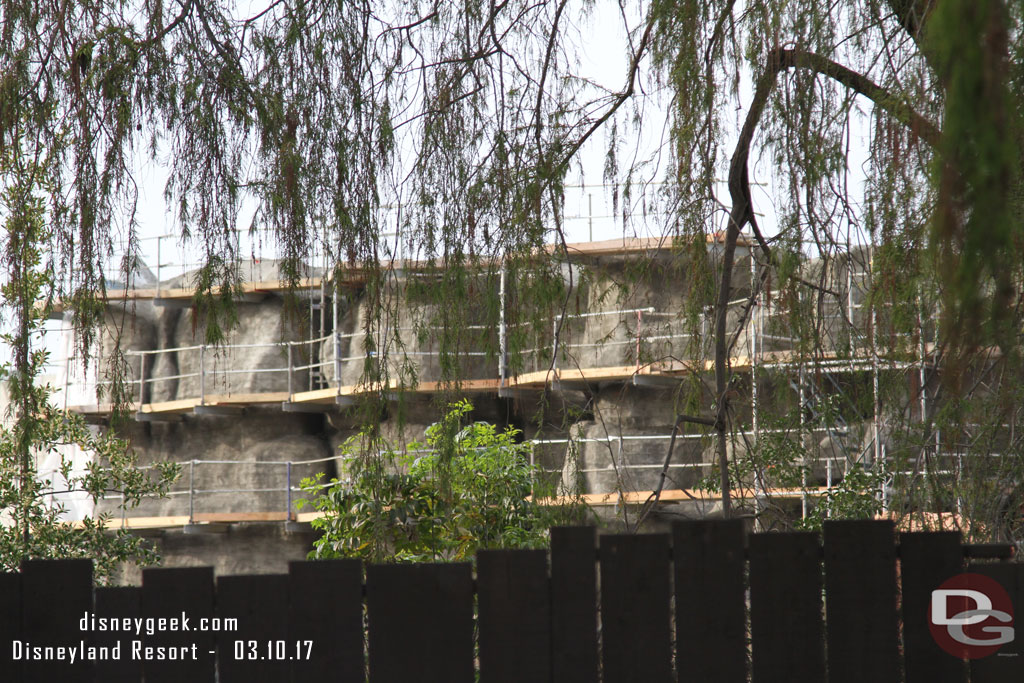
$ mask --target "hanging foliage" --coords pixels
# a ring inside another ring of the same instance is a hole
[[[487,2],[271,2],[242,13],[230,3],[146,0],[136,3],[3,1],[0,13],[0,156],[31,160],[55,259],[53,295],[72,303],[83,349],[90,349],[104,289],[102,263],[117,242],[126,249],[124,280],[138,261],[134,158],[166,159],[176,227],[205,254],[195,306],[211,341],[231,319],[231,294],[239,283],[235,232],[243,203],[257,206],[252,230],[274,237],[288,278],[297,283],[304,260],[319,241],[336,273],[355,266],[369,271],[368,295],[377,297],[365,326],[383,331],[394,303],[382,266],[394,258],[379,237],[398,231],[403,252],[436,269],[432,326],[441,329],[442,354],[457,355],[468,320],[465,306],[450,305],[468,292],[464,272],[479,269],[492,279],[500,258],[511,273],[509,324],[564,314],[576,287],[561,223],[565,179],[589,143],[604,138],[608,151],[604,171],[616,213],[630,226],[650,218],[632,207],[639,182],[664,179],[655,232],[674,235],[696,264],[692,291],[716,290],[679,315],[697,326],[699,309],[713,305],[714,378],[695,421],[715,429],[725,511],[729,514],[729,432],[737,418],[728,304],[742,291],[736,247],[745,232],[761,269],[750,290],[769,286],[799,322],[799,349],[821,352],[829,284],[851,248],[874,242],[864,339],[905,339],[916,296],[937,296],[943,311],[936,342],[950,370],[946,384],[958,400],[979,353],[994,346],[1011,363],[1019,345],[1022,271],[1022,71],[1021,4],[1002,0],[698,1],[607,4],[562,0]],[[620,86],[602,87],[577,69],[577,54],[597,22],[620,24],[625,37]],[[752,190],[752,178],[769,186],[775,225],[760,225],[768,198]],[[855,167],[850,148],[865,135],[871,157]],[[3,187],[26,182],[14,162],[3,168]],[[822,262],[815,270],[801,266],[811,247]],[[528,340],[517,332],[510,335],[512,356]],[[555,260],[536,256],[549,241],[556,244]],[[494,301],[482,307],[493,324]],[[458,368],[444,362],[446,378]]]

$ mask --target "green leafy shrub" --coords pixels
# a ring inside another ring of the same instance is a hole
[[[466,400],[451,405],[441,421],[427,428],[425,444],[413,444],[404,456],[388,444],[363,433],[342,444],[344,477],[322,484],[322,475],[303,481],[303,490],[313,497],[303,502],[326,514],[311,523],[322,532],[309,558],[357,557],[368,561],[417,561],[462,560],[471,558],[478,549],[547,547],[549,526],[578,519],[582,511],[577,505],[539,504],[531,494],[540,470],[530,465],[530,444],[517,440],[518,429],[501,430],[485,422],[462,424],[472,405]]]

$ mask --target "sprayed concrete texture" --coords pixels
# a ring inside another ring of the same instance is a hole
[[[176,462],[182,466],[182,474],[167,497],[154,499],[148,498],[132,511],[133,516],[177,516],[208,512],[259,512],[282,511],[287,508],[287,462],[291,461],[292,482],[297,485],[303,478],[322,473],[329,477],[334,475],[334,462],[325,459],[332,455],[320,415],[293,414],[270,408],[253,407],[236,416],[184,416],[180,422],[138,422],[130,424],[125,433],[143,466],[162,461]],[[120,515],[116,500],[106,500],[98,509]],[[203,464],[190,464],[195,459]],[[322,461],[305,464],[313,459]]]
[[[181,567],[212,566],[216,575],[260,574],[275,574],[288,573],[288,562],[306,559],[317,534],[307,527],[289,530],[282,524],[266,524],[249,523],[210,527],[190,534],[182,529],[166,530],[150,534],[146,540],[153,544],[162,557],[161,567]],[[142,581],[141,568],[134,565],[121,566],[115,582],[122,585],[140,585]]]
[[[114,358],[114,349],[161,352],[129,356],[127,370],[139,399],[138,378],[147,378],[141,398],[145,404],[217,394],[237,395],[359,385],[369,375],[431,383],[451,379],[498,379],[498,312],[483,304],[480,287],[498,288],[492,276],[468,284],[462,308],[447,310],[430,301],[405,302],[416,295],[401,278],[390,280],[381,295],[361,288],[309,307],[310,319],[290,315],[283,297],[273,294],[237,303],[238,325],[228,337],[229,347],[199,349],[206,332],[189,309],[140,301],[130,308],[111,306],[102,343],[104,359]],[[332,455],[367,423],[380,421],[380,434],[397,448],[424,439],[424,431],[444,412],[445,396],[404,394],[368,415],[355,408],[308,414],[283,412],[279,404],[249,405],[239,415],[183,415],[178,422],[135,422],[125,430],[143,465],[168,460],[184,467],[168,498],[144,501],[132,516],[170,516],[194,513],[281,512],[289,507],[287,462],[291,462],[291,485],[307,477],[344,475]],[[537,485],[548,493],[598,493],[697,488],[716,458],[713,442],[692,424],[681,424],[665,479],[662,473],[677,415],[714,404],[706,374],[689,372],[659,384],[635,385],[631,379],[563,383],[514,392],[511,398],[475,393],[473,419],[514,426],[536,444],[532,457],[545,471]],[[561,268],[567,294],[542,325],[513,317],[508,328],[518,341],[509,347],[509,367],[519,373],[551,369],[636,368],[688,359],[704,363],[711,355],[711,309],[692,305],[693,297],[707,298],[709,293],[683,255],[663,252],[644,262],[620,255],[580,258],[576,266]],[[300,559],[309,550],[313,532],[286,533],[284,523],[234,524],[221,533],[189,534],[169,530],[156,538],[169,567],[212,563],[220,574],[285,571],[287,559]],[[757,349],[747,328],[738,329],[742,307],[752,292],[748,257],[740,254],[726,327],[737,335],[731,356],[793,348],[765,306]],[[868,444],[870,429],[863,423],[840,430],[807,434],[804,446],[840,461]],[[652,521],[719,515],[719,502],[693,500],[662,506]],[[865,264],[835,267],[823,275],[811,263],[806,273],[829,281],[837,289]],[[758,389],[780,405],[796,402],[794,388],[781,380]],[[841,332],[842,315],[825,319],[826,342],[837,348],[851,340]],[[864,317],[862,290],[849,289],[846,305],[852,316]],[[810,484],[824,484],[834,475],[823,463],[813,467]],[[752,403],[734,403],[736,424],[751,422]],[[264,261],[252,278],[268,280],[280,274]],[[738,378],[737,394],[751,396],[750,374]],[[441,358],[442,338],[454,343],[455,357]],[[607,508],[602,513],[620,521],[630,510]],[[117,501],[106,501],[100,508],[118,517]],[[705,272],[717,277],[713,249]],[[560,344],[552,357],[555,328]],[[318,337],[321,324],[329,336]]]
[[[706,461],[702,448],[702,439],[684,434],[677,436],[672,455],[672,465],[664,482],[661,475],[670,441],[664,437],[671,434],[675,421],[675,397],[669,389],[651,389],[622,385],[606,387],[597,391],[593,403],[593,419],[575,423],[569,430],[577,437],[578,451],[564,455],[562,470],[562,484],[579,483],[581,490],[598,492],[655,490],[661,483],[665,489],[694,488],[707,471],[700,465]]]
[[[288,344],[309,339],[310,315],[307,300],[298,299],[287,304],[283,296],[270,291],[244,296],[234,307],[235,323],[227,332],[226,340],[220,345],[207,345],[207,325],[180,301],[161,299],[136,299],[113,303],[108,307],[100,340],[99,356],[101,374],[105,375],[117,369],[123,370],[133,399],[145,403],[156,403],[209,395],[301,391],[314,388],[308,366],[318,361],[318,343]],[[239,267],[243,277],[254,282],[281,280],[283,276],[277,261],[243,261]],[[195,274],[186,274],[160,284],[167,291],[194,283]],[[287,372],[289,353],[292,357],[293,372]],[[315,269],[303,275],[319,275]]]
[[[320,342],[318,353],[324,362],[323,373],[326,382],[333,385],[354,386],[362,382],[366,374],[413,381],[439,381],[447,379],[491,379],[497,376],[497,349],[496,322],[467,302],[457,325],[445,325],[439,304],[418,301],[413,307],[401,306],[396,315],[382,314],[389,302],[405,295],[401,285],[391,282],[388,288],[386,301],[361,293],[340,297],[338,304],[337,342],[333,337]],[[445,359],[441,354],[443,343],[451,354]]]
[[[275,407],[252,407],[235,416],[184,416],[180,422],[131,422],[122,434],[130,440],[142,467],[165,460],[181,464],[182,472],[169,497],[145,500],[128,514],[134,517],[164,517],[227,513],[282,512],[289,509],[287,462],[291,461],[291,484],[297,487],[304,478],[344,476],[344,469],[334,456],[341,454],[340,447],[363,428],[366,418],[357,408],[325,414],[286,413]],[[306,524],[276,522],[197,525],[187,534],[179,528],[149,533],[164,558],[164,566],[213,565],[218,574],[247,573],[273,573],[287,570],[287,561],[304,559],[317,534]],[[423,441],[426,428],[436,421],[442,409],[432,398],[410,396],[388,406],[380,416],[380,435],[400,449],[414,441]],[[516,424],[524,418],[507,400],[491,398],[478,400],[472,418],[501,425]],[[96,513],[109,512],[115,519],[120,516],[118,499],[101,501]],[[139,577],[137,568],[126,568],[119,580],[132,584]],[[307,497],[302,491],[293,491],[290,500],[293,513],[296,499]]]

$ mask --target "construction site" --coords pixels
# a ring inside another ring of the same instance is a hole
[[[429,306],[400,304],[384,326],[372,315],[359,278],[343,280],[312,266],[297,288],[287,283],[272,259],[239,264],[246,281],[237,303],[237,324],[226,343],[208,345],[192,317],[193,286],[187,273],[169,279],[145,270],[130,287],[108,288],[106,324],[88,372],[77,361],[74,340],[64,325],[63,356],[53,369],[54,400],[104,429],[113,406],[101,401],[105,364],[118,347],[127,362],[131,422],[122,429],[144,468],[162,460],[180,463],[183,472],[167,497],[148,499],[130,510],[114,495],[94,506],[82,499],[64,498],[70,517],[109,512],[109,524],[152,537],[168,566],[213,565],[218,574],[279,572],[308,552],[315,535],[308,522],[319,513],[297,507],[303,478],[341,476],[338,446],[361,429],[360,400],[370,396],[383,405],[380,432],[399,448],[421,439],[453,395],[472,399],[474,419],[519,428],[545,481],[545,491],[582,500],[607,524],[628,524],[640,505],[657,499],[646,526],[719,514],[721,494],[708,485],[717,459],[708,427],[677,422],[684,388],[708,404],[714,399],[703,380],[713,372],[713,308],[707,300],[698,319],[682,314],[689,309],[681,286],[693,258],[669,238],[630,238],[568,245],[568,259],[551,250],[573,302],[539,323],[511,318],[505,307],[508,275],[503,267],[491,281],[501,307],[494,325],[482,314],[457,352],[458,377],[447,375],[437,335],[431,334]],[[881,338],[877,310],[868,305],[872,273],[872,246],[856,246],[826,259],[807,258],[800,271],[823,284],[811,310],[816,344],[810,349],[746,240],[740,239],[729,308],[730,364],[736,395],[729,457],[737,461],[774,436],[800,447],[798,481],[764,474],[764,468],[739,474],[732,494],[749,513],[802,519],[857,466],[891,475],[891,420],[929,416],[926,373],[933,363],[935,324],[919,314],[913,334]],[[882,391],[891,384],[903,387],[904,405],[882,409]],[[402,296],[415,267],[392,268],[391,285]],[[710,235],[705,252],[712,263],[720,257],[721,238]],[[303,315],[286,315],[287,297],[299,300]],[[891,502],[885,483],[875,493],[885,511]],[[403,380],[402,368],[413,368],[414,382]],[[130,570],[121,580],[138,582]]]

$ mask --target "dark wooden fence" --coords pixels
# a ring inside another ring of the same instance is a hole
[[[162,682],[341,681],[470,683],[517,682],[698,682],[919,683],[1024,681],[1024,634],[996,655],[967,664],[943,652],[932,639],[926,623],[930,592],[948,578],[966,570],[988,575],[1006,587],[1019,610],[1024,604],[1024,564],[983,559],[985,548],[965,548],[954,533],[913,533],[897,536],[888,522],[839,522],[827,524],[823,537],[807,533],[745,535],[740,522],[695,522],[676,525],[671,534],[597,536],[592,528],[553,529],[549,551],[487,551],[478,554],[475,579],[470,563],[366,566],[357,561],[296,562],[287,575],[214,576],[210,568],[147,569],[141,587],[93,588],[90,561],[28,561],[20,574],[0,575],[0,678],[4,681],[133,681]],[[130,634],[79,629],[86,611],[98,617],[188,617],[193,630]],[[27,647],[112,648],[121,640],[120,661],[76,662],[13,660],[15,640]],[[195,645],[196,659],[177,660],[132,658],[132,648],[184,648],[190,655]],[[203,617],[238,618],[238,631],[194,631]]]

